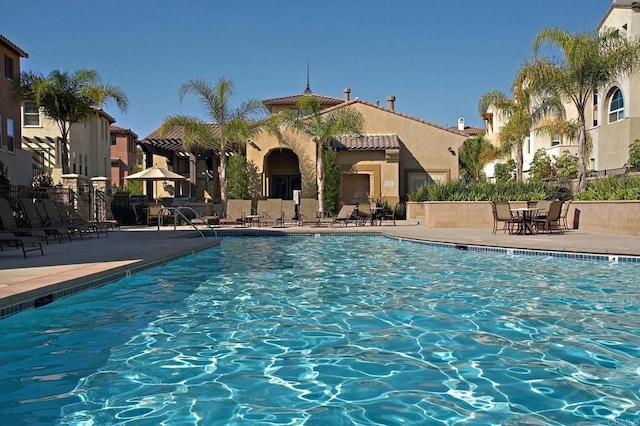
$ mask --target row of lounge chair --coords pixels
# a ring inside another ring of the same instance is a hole
[[[335,217],[319,217],[318,199],[310,198],[301,198],[297,214],[294,200],[272,199],[258,200],[254,214],[252,214],[252,200],[242,200],[232,199],[227,201],[227,216],[219,220],[219,225],[234,225],[238,226],[255,225],[261,226],[265,225],[278,227],[286,224],[309,225],[317,226],[339,224],[345,226],[349,223],[364,224],[369,221],[373,224],[380,222],[384,219],[391,220],[395,226],[395,212],[390,209],[373,211],[368,204],[357,205],[353,204],[344,204]]]
[[[61,243],[65,240],[71,241],[75,238],[98,237],[102,234],[107,235],[112,226],[108,223],[84,221],[81,217],[71,206],[48,199],[36,201],[28,199],[22,199],[12,205],[6,198],[0,198],[0,249],[7,247],[14,247],[21,248],[26,259],[26,252],[38,250],[44,255],[42,243],[49,244],[49,237]]]

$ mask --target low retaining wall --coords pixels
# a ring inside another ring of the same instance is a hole
[[[577,227],[582,230],[640,236],[640,201],[573,201],[568,212],[567,219],[570,228]],[[409,202],[407,206],[407,219],[417,219],[425,226],[431,228],[493,228],[493,216],[490,202]],[[526,202],[512,202],[512,207],[524,207]]]

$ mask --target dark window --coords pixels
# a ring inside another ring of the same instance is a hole
[[[25,102],[24,105],[23,124],[26,126],[40,126],[39,113],[39,108],[35,102]]]
[[[111,145],[116,145],[116,138],[115,136],[111,136]]]
[[[14,71],[13,58],[9,57],[10,56],[5,55],[5,77],[9,79],[13,79],[14,77]]]

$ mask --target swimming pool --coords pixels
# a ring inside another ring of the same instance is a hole
[[[637,422],[640,415],[640,302],[636,265],[464,251],[375,237],[224,238],[221,246],[0,321],[0,421],[4,424],[160,424],[452,424],[465,421],[469,424],[556,424]]]

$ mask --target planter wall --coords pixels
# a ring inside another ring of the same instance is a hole
[[[574,223],[582,230],[598,232],[622,234],[640,236],[640,201],[573,201],[569,210],[567,218],[570,229]],[[425,226],[431,228],[493,228],[493,216],[490,202],[413,202],[407,203],[407,219],[417,219]],[[512,202],[512,207],[524,207],[526,202]]]

